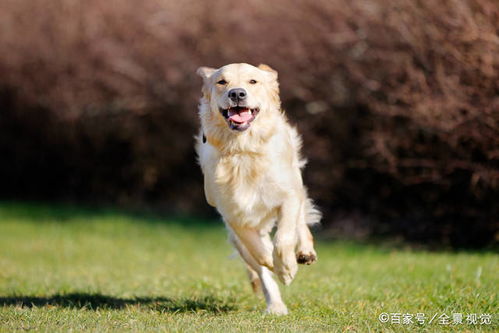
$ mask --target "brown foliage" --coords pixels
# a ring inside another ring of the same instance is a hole
[[[152,201],[183,210],[199,210],[202,199],[199,172],[193,162],[192,137],[197,127],[196,108],[200,84],[194,70],[201,65],[218,66],[232,62],[267,63],[279,71],[284,107],[305,137],[305,153],[311,162],[305,177],[312,193],[327,213],[328,221],[342,221],[337,212],[358,212],[371,218],[362,222],[371,231],[391,230],[414,239],[431,237],[457,243],[471,242],[460,238],[471,222],[476,233],[468,232],[481,244],[494,238],[498,219],[497,199],[499,184],[499,25],[499,8],[495,0],[390,1],[386,0],[250,1],[144,1],[137,3],[121,0],[96,1],[5,0],[0,13],[0,84],[2,88],[0,118],[0,152],[11,162],[0,167],[0,174],[5,180],[2,196],[64,197],[126,202]]]

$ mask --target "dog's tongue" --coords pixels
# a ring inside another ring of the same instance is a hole
[[[230,120],[234,122],[241,123],[242,123],[246,122],[250,120],[252,116],[250,111],[249,109],[245,109],[237,110],[230,109],[228,113],[229,119]]]

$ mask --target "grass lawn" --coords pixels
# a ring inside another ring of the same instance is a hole
[[[183,219],[165,219],[127,214],[109,210],[88,210],[75,207],[0,203],[0,331],[28,330],[41,331],[211,331],[215,332],[282,331],[356,331],[360,332],[441,331],[498,331],[497,287],[499,283],[499,269],[498,254],[472,252],[428,252],[343,242],[326,242],[317,244],[319,260],[314,266],[302,267],[292,285],[281,289],[291,314],[283,317],[264,315],[264,299],[253,296],[242,262],[233,255],[221,222]],[[413,318],[413,324],[381,323],[377,317],[384,311],[393,317],[392,313],[410,314],[425,313],[427,321],[422,326]],[[492,324],[468,324],[466,314],[492,314]],[[440,324],[437,319],[427,323],[435,314],[439,317],[444,313],[450,317],[450,324]],[[452,313],[463,313],[463,324],[452,324]]]

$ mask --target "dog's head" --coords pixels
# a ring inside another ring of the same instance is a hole
[[[203,94],[204,102],[209,104],[209,112],[214,113],[216,117],[220,117],[224,119],[227,124],[229,129],[242,132],[248,129],[261,112],[270,112],[269,110],[280,108],[278,94],[277,72],[266,65],[261,65],[257,67],[243,63],[238,64],[230,64],[217,69],[205,67],[201,67],[196,71],[203,79]]]

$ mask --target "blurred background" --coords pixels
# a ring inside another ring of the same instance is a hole
[[[230,1],[106,0],[2,0],[0,24],[0,200],[66,202],[90,205],[108,205],[192,216],[216,217],[216,213],[204,201],[201,173],[195,161],[192,139],[198,128],[197,108],[202,80],[194,73],[199,66],[218,67],[231,62],[266,63],[279,72],[283,108],[304,137],[304,155],[310,160],[304,176],[311,196],[325,213],[321,233],[324,238],[370,239],[386,237],[411,243],[459,248],[478,248],[496,245],[499,238],[499,9],[498,0],[406,0]]]

